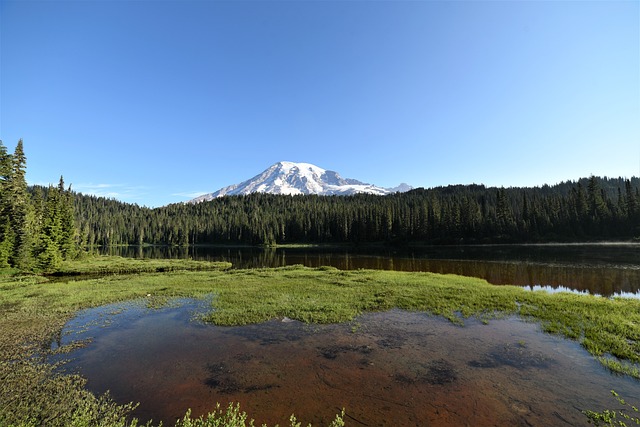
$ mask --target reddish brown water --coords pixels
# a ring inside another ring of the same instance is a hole
[[[216,403],[240,402],[242,408],[259,423],[288,425],[288,417],[293,413],[306,424],[325,425],[345,407],[347,426],[541,426],[586,425],[583,409],[599,410],[615,407],[609,391],[614,389],[637,405],[640,395],[640,382],[610,374],[576,343],[539,332],[537,325],[513,319],[494,320],[487,325],[469,319],[465,327],[456,326],[445,320],[419,313],[396,310],[367,314],[348,324],[328,325],[309,325],[281,319],[258,325],[239,327],[217,327],[190,320],[197,304],[183,302],[183,306],[150,311],[140,306],[110,306],[84,313],[68,325],[63,341],[94,337],[90,345],[71,354],[67,369],[79,372],[88,379],[88,388],[99,393],[109,390],[117,402],[141,402],[136,414],[143,420],[153,419],[170,425],[190,407],[196,415],[212,410]]]

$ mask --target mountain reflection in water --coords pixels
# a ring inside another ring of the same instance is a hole
[[[196,416],[213,409],[216,403],[240,402],[242,407],[258,423],[285,424],[293,412],[304,424],[325,425],[345,407],[347,425],[391,426],[428,425],[448,426],[531,425],[536,426],[583,425],[587,419],[580,410],[611,408],[611,388],[630,400],[640,395],[640,382],[612,375],[576,343],[540,332],[537,325],[512,318],[492,321],[487,325],[469,318],[465,327],[456,326],[445,320],[422,313],[397,310],[365,314],[350,323],[327,325],[308,324],[282,319],[241,327],[219,327],[192,320],[208,306],[204,301],[181,300],[165,308],[150,310],[143,303],[117,304],[84,311],[65,327],[61,344],[88,338],[94,339],[89,345],[63,356],[72,360],[63,369],[79,373],[88,379],[88,389],[98,393],[108,391],[120,403],[141,402],[135,414],[144,421],[151,419],[170,425],[190,407]]]

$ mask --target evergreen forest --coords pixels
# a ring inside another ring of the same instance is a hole
[[[26,159],[22,139],[11,155],[0,141],[0,266],[43,271],[55,270],[63,260],[76,256],[81,249],[96,246],[153,244],[158,245],[228,244],[251,245],[296,244],[371,244],[410,245],[569,242],[583,242],[615,240],[631,241],[640,239],[640,178],[610,178],[593,176],[550,186],[523,188],[497,188],[474,184],[429,188],[383,196],[361,194],[349,196],[275,195],[257,193],[245,196],[227,196],[199,204],[182,203],[156,208],[149,208],[105,198],[76,193],[65,187],[62,176],[57,186],[28,186],[25,179]]]
[[[97,197],[76,195],[75,206],[77,222],[83,245],[148,244],[172,245],[219,244],[267,245],[300,243],[321,244],[459,244],[573,242],[619,240],[631,241],[640,237],[640,179],[591,177],[576,181],[531,188],[488,188],[482,185],[460,185],[423,189],[383,196],[363,194],[350,196],[276,195],[257,193],[245,196],[227,196],[197,204],[175,204],[153,209]]]
[[[55,271],[63,260],[73,258],[78,254],[79,247],[77,237],[76,219],[74,213],[74,199],[77,195],[64,188],[64,182],[61,176],[57,187],[28,187],[25,177],[26,171],[26,157],[21,139],[11,155],[0,140],[0,268],[13,267],[23,270],[45,271]]]

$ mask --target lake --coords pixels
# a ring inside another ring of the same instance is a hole
[[[596,244],[504,245],[468,246],[440,246],[408,250],[393,249],[347,248],[269,248],[208,247],[204,246],[182,248],[162,247],[115,247],[103,249],[103,253],[130,257],[177,258],[189,258],[216,261],[229,261],[237,268],[273,267],[300,264],[311,267],[328,266],[349,270],[362,268],[407,271],[422,271],[478,277],[497,285],[508,284],[551,291],[575,291],[607,296],[623,296],[640,298],[640,243],[602,243]]]
[[[639,381],[611,374],[575,342],[542,333],[537,325],[512,318],[490,321],[488,325],[469,318],[463,328],[424,313],[397,310],[364,314],[349,324],[309,325],[285,318],[251,326],[221,327],[200,322],[197,317],[209,308],[210,301],[182,299],[156,310],[147,308],[144,300],[115,304],[83,311],[67,324],[54,348],[72,341],[91,339],[91,344],[60,357],[71,358],[64,370],[79,373],[88,379],[87,388],[97,393],[109,392],[119,403],[141,402],[135,414],[144,421],[151,419],[170,425],[190,407],[196,416],[213,409],[216,403],[240,402],[244,410],[259,423],[288,425],[287,419],[293,412],[304,424],[325,425],[345,407],[347,426],[498,426],[562,426],[587,425],[582,411],[618,407],[610,394],[611,388],[637,406],[640,389]]]

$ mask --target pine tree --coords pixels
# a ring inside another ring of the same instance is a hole
[[[62,262],[62,256],[56,243],[50,236],[45,233],[44,232],[40,239],[40,243],[39,252],[36,258],[37,266],[40,271],[47,272],[53,272],[57,270]]]
[[[496,199],[496,217],[499,229],[501,235],[508,234],[511,230],[514,222],[513,215],[509,202],[510,201],[505,189],[502,187],[497,190]]]
[[[9,262],[13,252],[14,238],[9,218],[10,214],[10,181],[12,166],[12,161],[11,156],[0,140],[0,268],[9,266]]]
[[[631,181],[627,179],[625,182],[625,199],[626,205],[627,221],[633,233],[636,224],[638,224],[638,217],[639,209],[638,202],[636,196],[633,191]]]
[[[32,231],[33,235],[32,242],[32,256],[36,259],[42,248],[43,244],[42,237],[44,222],[46,211],[46,202],[43,188],[38,186],[34,188],[32,195],[33,216],[34,220],[32,224]]]
[[[60,249],[60,243],[62,235],[62,230],[60,210],[60,195],[58,189],[50,186],[48,190],[46,204],[43,215],[43,223],[39,237],[39,244],[35,252],[38,268],[43,271],[49,272],[54,271],[58,268],[63,259]]]
[[[589,214],[594,222],[600,222],[607,213],[607,207],[597,179],[594,175],[589,178],[588,189],[588,206]]]
[[[60,218],[61,234],[58,243],[62,256],[65,260],[74,258],[77,254],[77,243],[76,239],[77,235],[75,220],[73,200],[73,196],[70,188],[65,191],[63,178],[61,175],[57,189],[58,195],[58,210]]]
[[[24,152],[22,139],[20,139],[11,158],[11,172],[9,180],[9,219],[12,230],[14,234],[14,241],[12,253],[10,259],[10,263],[17,268],[28,269],[30,265],[32,236],[30,232],[31,208],[25,175],[26,173],[26,157]]]

